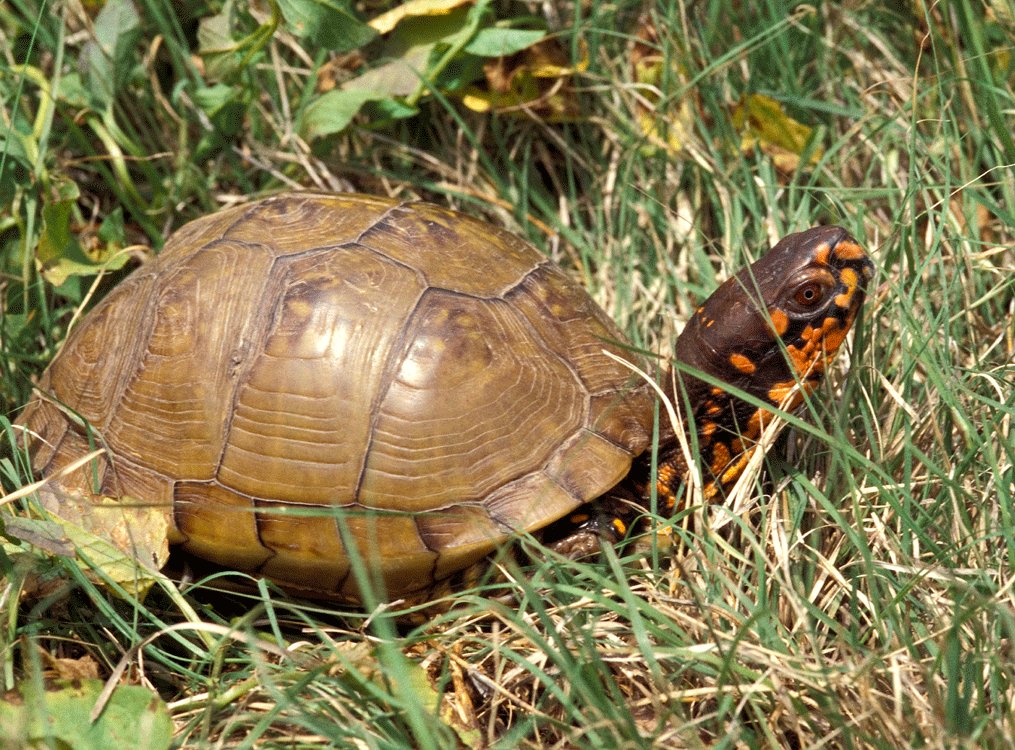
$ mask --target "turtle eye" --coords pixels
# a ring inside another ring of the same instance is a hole
[[[783,290],[781,298],[786,306],[788,313],[792,311],[801,314],[807,314],[827,301],[829,293],[836,287],[835,277],[825,269],[809,269],[800,275]]]
[[[805,308],[815,306],[822,298],[822,286],[816,279],[805,283],[797,288],[794,293],[794,301],[800,306]]]

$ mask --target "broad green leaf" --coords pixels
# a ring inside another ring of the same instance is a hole
[[[112,247],[121,248],[126,245],[126,233],[123,210],[121,206],[116,206],[103,220],[98,231],[98,237],[108,248]]]
[[[173,727],[166,705],[159,696],[142,686],[122,685],[114,688],[102,711],[93,722],[92,715],[105,686],[101,680],[86,679],[58,682],[53,689],[43,690],[34,682],[23,683],[19,694],[9,694],[0,704],[0,747],[12,750],[35,748],[60,748],[64,750],[163,750],[171,746]]]
[[[209,80],[216,81],[229,77],[238,71],[243,65],[249,45],[235,39],[233,35],[235,20],[234,4],[228,1],[218,14],[202,18],[198,26],[197,34],[199,51],[204,61],[205,73]]]
[[[416,93],[424,81],[430,80],[430,66],[438,48],[445,49],[452,45],[457,36],[469,28],[470,8],[462,7],[440,16],[410,17],[400,24],[385,44],[381,57],[389,60],[369,70],[346,83],[343,88],[370,91],[380,97],[407,97]]]
[[[36,253],[36,257],[41,272],[49,282],[57,286],[63,283],[71,275],[97,272],[94,265],[84,253],[71,229],[72,211],[78,196],[77,190],[73,183],[65,182],[58,188],[65,193],[57,199],[46,204],[42,210],[42,231]]]
[[[340,132],[346,128],[365,103],[384,99],[385,94],[365,89],[346,90],[342,89],[325,93],[307,107],[303,115],[301,131],[305,138],[313,139]]]
[[[80,60],[84,82],[94,108],[101,111],[110,107],[120,87],[130,73],[132,50],[140,35],[140,18],[131,0],[108,0],[94,21],[94,37],[83,46]]]
[[[42,208],[43,226],[36,252],[37,263],[43,276],[54,286],[60,286],[73,276],[95,275],[101,270],[114,270],[122,267],[131,258],[128,254],[119,252],[119,246],[110,245],[95,258],[85,253],[72,230],[73,209],[79,194],[75,183],[67,181],[57,184],[57,197]]]
[[[469,43],[464,47],[465,51],[471,54],[483,57],[498,57],[514,54],[537,43],[546,37],[546,32],[538,30],[510,29],[494,27],[479,30]]]
[[[371,41],[378,34],[375,30],[358,19],[351,9],[349,4],[340,0],[278,0],[278,6],[290,30],[299,37],[313,42],[316,46],[336,52],[343,52],[359,48]]]
[[[59,80],[59,85],[56,94],[57,98],[65,103],[74,107],[83,108],[87,106],[89,101],[88,94],[80,74],[76,72],[70,72],[61,76]]]
[[[373,98],[409,96],[417,90],[425,76],[427,65],[435,47],[433,43],[408,48],[398,57],[371,69],[346,83],[343,90],[350,92],[357,91],[371,93]]]
[[[195,160],[200,161],[209,158],[239,133],[246,123],[246,112],[250,102],[251,89],[241,86],[231,86],[221,83],[208,87],[202,87],[194,92],[194,103],[206,114],[215,129],[203,134],[195,150]]]
[[[32,137],[18,133],[12,125],[7,133],[0,132],[0,205],[8,206],[13,200],[16,185],[27,182],[27,177],[22,176],[32,169],[32,165],[24,146],[23,139]]]
[[[235,21],[234,5],[231,1],[225,3],[219,13],[201,19],[198,26],[197,35],[199,52],[203,55],[228,51],[235,49],[236,41],[233,36]]]
[[[402,99],[384,98],[368,103],[368,108],[371,113],[370,121],[372,125],[379,124],[386,120],[398,120],[408,118],[414,116],[419,113],[419,109],[406,103]]]

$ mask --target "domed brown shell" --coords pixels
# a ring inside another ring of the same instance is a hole
[[[102,494],[172,505],[172,540],[198,556],[226,566],[258,572],[313,593],[356,597],[349,546],[382,578],[390,595],[419,590],[480,559],[512,534],[541,528],[616,485],[648,443],[653,421],[653,392],[626,367],[601,354],[604,349],[638,362],[615,326],[582,289],[530,245],[498,228],[437,206],[354,195],[289,194],[234,208],[191,222],[172,237],[162,253],[123,282],[78,325],[40,383],[40,390],[88,420],[95,442],[107,446],[111,460],[97,468]],[[33,468],[46,475],[88,451],[87,433],[44,399],[33,402],[21,421],[41,436],[33,450]],[[87,488],[93,473],[79,472],[61,482]]]

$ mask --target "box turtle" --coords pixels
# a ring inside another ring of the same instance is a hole
[[[277,196],[203,217],[179,229],[156,258],[139,268],[86,316],[41,378],[37,396],[18,420],[28,429],[33,470],[51,476],[98,444],[107,450],[94,464],[54,479],[75,492],[140,500],[171,508],[170,540],[201,559],[266,576],[311,597],[357,598],[349,555],[358,555],[391,597],[426,591],[485,557],[515,534],[542,529],[567,516],[574,528],[560,543],[625,532],[633,503],[644,510],[654,493],[662,510],[672,510],[687,470],[672,429],[661,428],[657,473],[648,471],[656,402],[655,389],[603,350],[652,370],[586,293],[533,247],[501,229],[435,205],[362,196],[301,193]],[[675,360],[776,407],[792,410],[819,381],[861,308],[872,265],[857,243],[840,227],[822,227],[786,237],[757,263],[728,280],[698,309],[676,343]],[[741,474],[769,413],[705,380],[663,373],[660,383],[680,383],[673,402],[692,406],[686,411],[709,499]]]

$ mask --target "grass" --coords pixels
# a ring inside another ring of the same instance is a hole
[[[0,264],[2,400],[12,420],[81,307],[106,291],[125,271],[52,277],[60,231],[75,237],[88,260],[149,255],[172,229],[219,206],[295,185],[421,196],[480,215],[527,237],[575,274],[638,344],[665,353],[694,306],[727,275],[784,234],[820,222],[842,223],[872,251],[879,268],[878,287],[837,373],[805,410],[809,425],[780,439],[738,513],[719,508],[722,530],[673,528],[674,546],[647,557],[625,546],[593,564],[562,560],[537,548],[527,568],[503,559],[506,576],[454,597],[459,608],[407,627],[383,611],[342,610],[290,601],[266,588],[224,599],[190,589],[182,600],[157,587],[145,600],[114,598],[87,578],[79,561],[37,551],[0,559],[0,678],[6,691],[82,670],[153,689],[165,700],[179,747],[744,747],[941,748],[1006,747],[1014,733],[1015,437],[1012,432],[1015,293],[1015,18],[1003,3],[873,4],[700,3],[499,5],[504,18],[555,9],[547,20],[565,57],[587,67],[557,84],[581,117],[554,123],[538,105],[514,115],[470,112],[449,87],[420,99],[420,115],[399,121],[369,107],[341,134],[306,140],[299,127],[333,56],[294,35],[283,23],[218,83],[197,51],[197,22],[219,8],[145,0],[136,32],[105,57],[91,45],[98,6],[14,0],[0,9]],[[790,128],[775,114],[754,123],[761,140],[745,150],[735,106],[751,93],[771,98],[812,131],[786,153],[764,127]],[[0,462],[6,491],[29,480],[15,452]],[[245,20],[252,34],[268,15]]]

